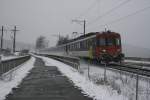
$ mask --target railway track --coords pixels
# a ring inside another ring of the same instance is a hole
[[[136,74],[144,76],[150,77],[150,69],[145,68],[141,66],[130,64],[111,64],[107,66],[110,68],[114,68],[115,69],[124,71]]]
[[[150,77],[150,68],[149,67],[141,66],[140,65],[132,64],[131,63],[123,63],[123,64],[111,63],[109,65],[106,66],[107,68],[116,69],[116,70],[125,71],[125,72],[133,73],[133,74],[141,75],[141,76],[147,76],[147,77]],[[58,57],[59,58],[59,61],[63,62],[62,60],[72,60],[61,56],[64,58]],[[105,64],[104,63],[103,64],[100,64],[100,63],[91,63],[95,65],[101,66],[100,67],[106,67],[104,66]],[[88,59],[84,59],[87,63],[90,63],[88,62]],[[55,59],[58,60],[58,59],[56,59],[57,57],[55,56]],[[50,57],[54,59],[53,57]],[[62,59],[61,61],[60,59]],[[48,57],[48,54],[47,57]],[[45,56],[45,55],[44,55]],[[67,64],[67,63],[66,63]]]
[[[150,67],[150,64],[142,62],[143,63],[139,63],[129,62],[125,62],[123,63],[129,65],[127,64],[132,65],[134,65],[146,67]]]
[[[107,64],[106,67],[109,68],[118,70],[127,72],[139,75],[144,76],[150,77],[150,67],[143,66],[129,63],[117,64],[119,63],[109,63],[111,64]],[[98,63],[91,63],[93,64],[101,67],[105,67],[105,63],[101,63],[101,64],[97,62]],[[88,64],[88,60],[86,58],[86,60]]]

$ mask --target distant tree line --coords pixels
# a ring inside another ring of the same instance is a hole
[[[47,47],[48,47],[48,42],[44,36],[41,36],[37,38],[36,43],[36,47],[35,45],[36,49],[43,49]]]
[[[68,35],[66,36],[60,36],[58,40],[56,45],[58,46],[59,45],[67,43],[69,40],[69,36]]]
[[[40,36],[36,39],[36,43],[35,48],[38,49],[43,49],[48,47],[48,42],[44,36]],[[56,44],[57,46],[60,45],[67,43],[69,40],[69,36],[68,35],[66,36],[59,36],[59,38]]]

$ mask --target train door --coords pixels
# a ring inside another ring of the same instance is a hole
[[[65,51],[68,56],[68,45],[65,46]]]

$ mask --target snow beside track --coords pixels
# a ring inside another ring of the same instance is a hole
[[[133,63],[142,64],[140,63],[145,64],[150,64],[150,62],[148,61],[142,61],[130,60],[126,60],[123,62]]]
[[[10,72],[11,75],[8,74],[5,78],[4,80],[0,80],[0,100],[4,100],[6,95],[10,93],[12,89],[13,88],[18,86],[16,85],[19,85],[24,77],[25,77],[34,66],[33,63],[34,65],[35,60],[36,59],[32,57],[31,59],[22,65],[18,66],[18,69],[17,69],[11,73]],[[11,77],[11,80],[8,79]]]
[[[1,59],[2,61],[14,59],[17,58],[22,57],[24,56],[5,56],[1,55]]]

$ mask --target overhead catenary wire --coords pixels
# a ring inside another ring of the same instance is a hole
[[[99,27],[105,26],[119,22],[128,18],[136,15],[140,13],[145,11],[146,10],[150,9],[150,6],[143,8],[132,13],[117,19],[109,22],[105,24],[99,25]]]
[[[90,10],[94,8],[94,5],[96,5],[98,0],[95,0],[85,11],[80,14],[77,18],[81,18],[82,16],[87,15]]]
[[[88,23],[88,25],[91,25],[100,19],[108,15],[114,11],[118,9],[124,5],[131,1],[132,0],[125,0],[125,1],[114,7],[108,11],[104,13],[104,14],[97,17],[95,19]]]

